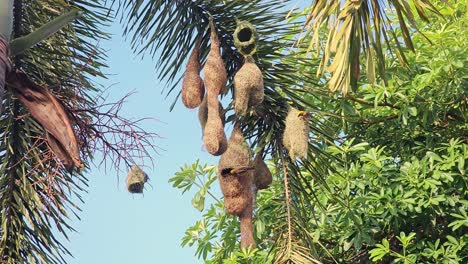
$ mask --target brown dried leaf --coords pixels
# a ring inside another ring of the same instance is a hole
[[[32,115],[57,141],[66,152],[72,160],[74,165],[80,169],[84,166],[80,158],[78,143],[69,118],[62,105],[52,93],[45,87],[36,84],[29,79],[26,74],[20,71],[16,71],[9,74],[7,79],[8,85],[14,88],[17,97],[22,102]]]

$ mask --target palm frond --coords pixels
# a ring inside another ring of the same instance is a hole
[[[2,138],[0,149],[2,163],[0,167],[0,263],[65,263],[64,255],[70,254],[57,235],[55,229],[66,238],[69,231],[74,231],[69,220],[80,210],[76,201],[82,200],[81,196],[87,187],[87,178],[79,171],[68,172],[61,163],[50,150],[44,137],[44,128],[29,115],[27,111],[15,97],[14,89],[7,84],[7,96],[3,103],[5,109],[0,118],[0,134]],[[98,1],[15,1],[15,17],[14,26],[15,38],[28,34],[71,8],[78,8],[84,12],[83,16],[66,28],[14,59],[14,68],[24,70],[34,82],[51,88],[59,98],[63,98],[75,105],[85,104],[94,105],[91,94],[98,90],[90,80],[93,76],[104,77],[99,68],[103,66],[102,53],[95,45],[96,40],[107,37],[100,29],[107,20],[105,15],[106,9],[99,7]],[[78,90],[87,95],[82,97],[77,95]]]
[[[366,73],[370,82],[375,80],[376,71],[381,78],[386,79],[385,58],[389,55],[395,55],[403,65],[408,64],[405,55],[405,50],[414,50],[411,34],[417,30],[414,14],[416,13],[425,21],[429,20],[427,12],[439,13],[429,0],[390,0],[386,1],[372,0],[348,0],[344,1],[332,0],[315,0],[311,5],[309,15],[305,22],[306,36],[313,36],[310,40],[309,49],[315,46],[316,51],[321,58],[319,74],[329,72],[331,76],[328,85],[332,92],[339,91],[346,95],[351,88],[356,86],[361,70],[360,55],[365,58]],[[390,42],[396,43],[396,49],[384,53],[384,46],[391,47]],[[321,35],[323,27],[328,27],[328,36]],[[401,35],[396,34],[395,28],[399,28]],[[396,15],[398,23],[391,21]]]

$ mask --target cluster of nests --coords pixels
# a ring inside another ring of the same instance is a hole
[[[199,54],[201,39],[197,40],[188,61],[183,81],[182,94],[183,104],[188,108],[194,108],[199,107],[198,115],[203,132],[203,139],[205,147],[210,154],[217,156],[221,155],[218,166],[218,177],[224,198],[225,209],[229,214],[239,216],[241,225],[241,246],[244,248],[256,246],[253,236],[252,221],[255,194],[257,190],[266,188],[272,183],[272,176],[260,153],[253,158],[253,154],[237,122],[228,141],[224,129],[223,109],[217,97],[225,90],[227,81],[227,73],[220,52],[220,44],[214,23],[210,20],[211,33],[210,38],[211,45],[209,54],[203,69],[204,73],[204,82],[200,76],[201,68]],[[245,116],[252,109],[262,104],[264,97],[264,84],[261,69],[256,65],[252,55],[256,52],[257,44],[257,31],[249,22],[239,21],[234,34],[234,43],[237,49],[244,57],[244,63],[234,76],[234,109],[236,116]],[[292,159],[299,157],[305,158],[307,154],[309,129],[308,122],[308,114],[291,107],[286,118],[283,145],[287,148]]]

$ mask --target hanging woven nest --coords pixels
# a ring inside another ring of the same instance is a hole
[[[238,21],[237,26],[233,35],[234,41],[235,46],[242,55],[247,56],[252,55],[256,52],[257,48],[258,35],[255,27],[250,23],[246,21]]]
[[[208,112],[207,97],[205,96],[202,101],[198,109],[198,117],[200,125],[201,125],[202,131],[204,131],[207,121],[208,117]]]
[[[16,96],[29,111],[30,113],[46,130],[50,134],[48,142],[51,149],[59,159],[63,160],[65,164],[69,164],[71,159],[73,165],[79,168],[83,168],[84,166],[80,158],[80,153],[78,143],[68,115],[65,111],[63,106],[51,92],[45,87],[37,85],[30,80],[25,73],[19,71],[9,73],[7,81],[8,85],[13,88]],[[66,165],[70,168],[72,165]]]
[[[214,23],[212,19],[210,19],[211,34],[210,38],[211,42],[210,51],[205,64],[204,67],[205,86],[208,93],[212,93],[218,95],[225,90],[226,86],[227,78],[227,74],[224,63],[221,56],[220,51],[220,42],[217,35],[216,30]]]
[[[127,190],[131,193],[143,193],[144,185],[148,180],[149,178],[147,174],[137,165],[133,165],[129,172],[128,173],[126,181]]]
[[[205,126],[204,125],[203,138],[204,144],[208,152],[214,156],[218,156],[222,154],[226,151],[227,147],[227,139],[224,130],[224,126],[220,114],[220,104],[217,95],[212,94],[208,94],[207,103],[208,113]]]
[[[255,178],[255,184],[257,189],[265,189],[269,187],[269,186],[272,182],[272,175],[270,171],[262,158],[261,154],[257,154],[253,162],[253,164],[255,168],[254,174]]]
[[[283,136],[283,144],[289,152],[290,157],[294,160],[298,157],[303,159],[307,158],[308,146],[309,134],[310,128],[308,123],[310,116],[307,112],[298,110],[292,107],[290,108],[285,121],[285,128]]]
[[[201,68],[199,60],[199,50],[201,41],[201,37],[199,37],[196,42],[193,50],[189,58],[183,80],[182,91],[182,101],[185,106],[190,109],[198,107],[202,102],[204,96],[205,90],[204,84],[202,79],[200,76],[200,70]]]
[[[203,133],[207,122],[208,116],[208,108],[207,99],[206,95],[203,99],[203,100],[199,107],[198,112],[198,117],[200,125],[202,129],[202,131]],[[219,104],[219,113],[223,127],[224,127],[225,123],[225,111],[220,102]]]
[[[234,129],[228,142],[228,147],[225,153],[221,157],[218,166],[218,177],[224,198],[225,208],[229,214],[240,215],[252,201],[253,197],[252,191],[253,177],[253,172],[254,168],[251,164],[251,151],[241,132],[240,128],[237,125]]]
[[[240,116],[245,116],[247,113],[249,108],[255,107],[259,105],[263,102],[264,96],[264,83],[262,73],[258,66],[255,63],[251,56],[246,56],[244,64],[234,76],[234,95],[235,99],[234,106],[236,114]]]

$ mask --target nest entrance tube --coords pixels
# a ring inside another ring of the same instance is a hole
[[[147,174],[137,165],[133,165],[127,176],[126,182],[127,188],[127,190],[131,193],[143,193],[144,185],[148,180],[149,179]]]

